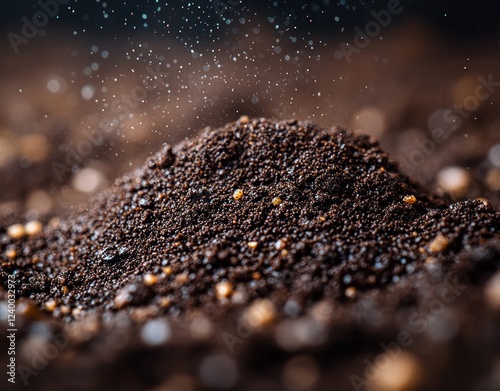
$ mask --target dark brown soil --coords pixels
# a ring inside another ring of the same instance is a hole
[[[168,313],[172,316],[198,308],[208,314],[226,314],[235,305],[245,305],[262,296],[271,300],[281,312],[288,299],[295,299],[298,313],[320,299],[354,299],[361,291],[377,290],[421,269],[426,263],[453,264],[455,255],[499,234],[500,216],[484,201],[468,201],[447,205],[399,173],[397,165],[371,138],[341,129],[324,130],[306,122],[243,118],[218,130],[208,129],[200,136],[173,147],[167,146],[147,161],[144,167],[117,180],[112,188],[98,196],[89,206],[71,217],[47,226],[40,235],[13,240],[2,226],[0,250],[4,258],[0,278],[5,285],[8,274],[16,273],[19,295],[42,304],[56,315],[70,319],[78,312],[90,310],[127,310],[135,306],[153,305],[148,317]]]

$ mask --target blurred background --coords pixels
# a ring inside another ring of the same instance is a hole
[[[39,1],[3,2],[0,6],[0,220],[6,225],[21,220],[43,219],[66,213],[115,180],[117,176],[141,166],[146,157],[160,149],[162,143],[175,143],[208,126],[218,127],[243,115],[311,120],[323,126],[343,126],[372,134],[401,164],[401,169],[411,177],[455,199],[483,197],[500,206],[500,50],[499,3],[490,1],[463,2],[391,0],[387,1],[319,0],[314,2],[225,0],[181,1],[107,1],[43,0]]]

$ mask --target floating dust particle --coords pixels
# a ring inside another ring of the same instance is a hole
[[[404,202],[410,205],[414,205],[417,201],[417,198],[413,195],[408,195],[403,198],[403,200]]]
[[[238,201],[238,200],[242,199],[242,198],[244,194],[243,190],[239,189],[238,189],[234,191],[233,196],[234,200]]]
[[[255,328],[263,327],[270,324],[275,321],[277,315],[276,310],[274,304],[270,300],[266,299],[258,299],[251,304],[245,311],[245,318],[249,325]]]
[[[357,294],[357,289],[354,287],[349,287],[347,288],[346,288],[344,293],[347,298],[352,299],[356,298]]]
[[[487,301],[491,306],[495,308],[500,309],[500,272],[497,272],[486,284],[484,293]]]
[[[248,247],[252,249],[256,249],[258,246],[258,242],[256,241],[250,241],[252,242],[248,242],[247,245]]]
[[[8,249],[6,252],[6,256],[7,258],[12,260],[16,258],[17,256],[17,251],[14,249]]]
[[[163,266],[162,271],[163,273],[168,276],[172,274],[173,270],[172,267],[168,266],[164,267]]]
[[[54,300],[52,299],[44,303],[44,307],[47,311],[52,312],[56,309],[57,305],[57,302]]]
[[[152,286],[156,284],[158,281],[158,279],[154,274],[148,273],[144,275],[143,280],[143,281],[146,286]]]
[[[22,224],[16,224],[9,226],[7,229],[7,233],[10,238],[15,240],[24,237],[26,233],[25,228]]]
[[[228,282],[219,282],[215,287],[216,295],[218,299],[225,299],[229,297],[233,293],[233,289],[232,285]]]
[[[250,122],[250,120],[248,116],[247,115],[243,115],[239,118],[238,122],[241,124],[246,124]]]
[[[280,197],[276,197],[272,199],[272,203],[274,206],[278,206],[282,203],[282,199]]]
[[[450,246],[450,242],[444,235],[440,234],[435,238],[433,240],[429,246],[429,250],[433,253],[438,253],[446,251],[449,247]]]
[[[409,391],[413,389],[419,384],[421,377],[421,371],[419,362],[413,355],[404,351],[396,357],[394,357],[385,353],[381,353],[384,364],[379,367],[378,375],[374,378],[372,386],[369,390],[378,391]]]
[[[40,234],[42,231],[42,227],[43,229],[41,222],[34,220],[36,221],[31,221],[27,223],[24,227],[25,231],[28,236],[32,236]]]

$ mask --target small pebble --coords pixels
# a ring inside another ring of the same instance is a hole
[[[140,307],[131,309],[130,313],[130,317],[136,322],[140,323],[144,323],[149,319],[154,318],[158,315],[159,311],[158,307],[150,305],[151,306]]]
[[[25,231],[27,235],[32,236],[36,235],[42,232],[42,224],[38,221],[34,220],[36,221],[31,221],[27,223],[24,227]]]
[[[229,297],[233,293],[233,289],[231,284],[228,282],[220,282],[215,286],[216,296],[220,299],[225,299]]]
[[[283,239],[281,239],[275,242],[275,246],[276,250],[280,250],[284,249],[286,245],[286,241]]]
[[[162,270],[163,273],[168,276],[169,275],[171,275],[173,271],[172,268],[173,267],[167,266],[165,267],[163,267]]]
[[[417,201],[417,198],[413,195],[408,195],[403,198],[403,200],[404,202],[410,205],[414,205]]]
[[[244,115],[240,117],[238,121],[239,121],[239,123],[243,124],[247,124],[250,120],[248,116],[246,115]]]
[[[52,312],[54,311],[57,305],[56,301],[52,299],[52,300],[45,302],[44,306],[47,311]]]
[[[348,287],[345,291],[345,296],[350,299],[352,299],[356,298],[357,294],[357,289],[354,287]]]
[[[131,302],[132,298],[131,294],[125,290],[121,290],[116,296],[114,299],[114,303],[116,308],[119,309],[123,308]]]
[[[430,243],[429,248],[432,253],[439,253],[447,250],[450,245],[450,241],[444,236],[440,234]]]
[[[8,249],[6,252],[6,257],[10,259],[15,259],[17,257],[17,253],[15,249]]]
[[[25,227],[21,224],[15,224],[8,227],[7,232],[8,236],[13,239],[19,239],[26,235]]]
[[[282,203],[282,199],[280,197],[276,197],[272,199],[272,203],[274,206],[278,206]]]
[[[252,242],[248,242],[247,245],[248,247],[252,249],[256,249],[258,246],[258,242],[256,241],[250,241]]]
[[[261,273],[257,272],[253,272],[252,275],[251,274],[253,280],[260,280],[262,276],[261,277]]]
[[[233,196],[234,200],[238,201],[238,200],[242,199],[242,198],[244,194],[243,190],[239,189],[238,189],[234,191]]]
[[[170,298],[166,297],[161,297],[158,302],[160,306],[160,307],[165,309],[170,307],[172,302]]]
[[[271,324],[275,320],[277,315],[274,304],[270,300],[266,299],[260,299],[255,301],[247,308],[245,313],[245,317],[247,321],[252,327],[257,328],[265,326]]]
[[[187,273],[180,273],[182,274],[178,274],[175,278],[175,281],[181,284],[183,284],[189,281],[189,277]]]
[[[144,275],[143,280],[144,284],[148,286],[152,286],[156,284],[158,281],[158,279],[154,274],[148,273]]]
[[[59,312],[60,310],[61,314],[66,315],[70,314],[71,310],[70,307],[66,306],[67,305],[63,305],[59,307]]]

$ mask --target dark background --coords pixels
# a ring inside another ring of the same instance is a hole
[[[202,29],[211,30],[221,22],[214,11],[214,6],[210,0],[196,0],[189,2],[194,5],[188,8],[185,1],[170,2],[166,5],[153,0],[109,2],[107,9],[114,9],[108,20],[102,17],[102,4],[91,1],[77,3],[72,0],[68,4],[63,6],[55,25],[69,29],[85,28],[89,32],[118,34],[136,34],[146,32],[166,33],[163,23],[167,18],[171,26],[170,30],[175,31],[186,24],[184,17],[199,18],[203,22],[197,25],[198,29],[184,29],[183,34],[198,34]],[[241,5],[248,12],[256,14],[263,13],[283,18],[290,17],[292,25],[312,33],[342,34],[341,27],[351,27],[364,24],[371,18],[369,14],[370,10],[387,8],[387,1],[363,1],[355,0],[335,1],[321,0],[310,2],[261,0],[253,1],[242,0]],[[450,38],[469,39],[481,34],[487,39],[498,39],[500,30],[498,19],[500,12],[500,3],[495,1],[435,1],[431,0],[413,1],[403,0],[399,3],[405,7],[404,15],[397,19],[400,24],[410,18],[421,19],[448,34]],[[3,33],[19,29],[21,24],[20,20],[23,16],[30,17],[39,9],[38,1],[31,0],[19,2],[3,2],[0,6],[0,22]],[[148,20],[149,24],[147,28],[141,27],[143,21],[140,15],[144,12],[153,11],[158,5],[162,5],[162,11],[155,14],[155,17]],[[336,15],[342,19],[340,23],[333,22]],[[217,4],[229,4],[228,0]],[[72,12],[67,10],[71,6]],[[127,20],[127,24],[122,23]]]

